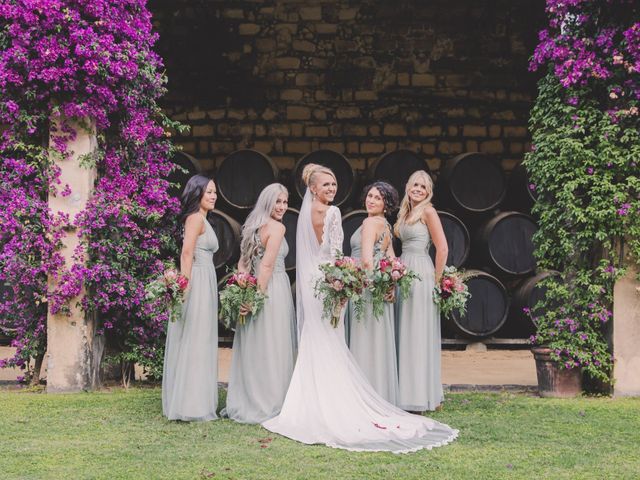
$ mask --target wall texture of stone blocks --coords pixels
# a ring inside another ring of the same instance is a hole
[[[423,154],[436,169],[446,158],[474,149],[496,156],[510,169],[529,147],[527,121],[536,91],[536,77],[526,69],[545,13],[543,0],[376,0],[353,1],[341,0],[158,0],[150,2],[160,37],[158,48],[167,66],[169,94],[164,103],[169,115],[192,126],[190,133],[176,138],[186,151],[201,160],[204,170],[213,170],[230,151],[249,147],[270,155],[280,168],[287,168],[311,148],[331,148],[348,156],[357,165],[366,166],[390,149],[409,148]]]

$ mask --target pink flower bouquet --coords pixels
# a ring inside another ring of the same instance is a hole
[[[470,276],[452,266],[444,268],[443,275],[438,285],[434,286],[434,302],[439,306],[441,314],[446,317],[450,316],[453,311],[457,310],[460,316],[465,314],[467,302],[471,295],[465,282]]]
[[[246,324],[246,315],[240,312],[248,307],[250,315],[255,316],[263,307],[266,296],[257,288],[257,278],[249,273],[241,272],[234,272],[227,281],[225,287],[220,293],[220,316],[228,328],[231,324],[242,325]]]
[[[189,283],[188,278],[180,273],[171,265],[167,265],[166,270],[155,280],[149,283],[145,289],[145,297],[148,301],[153,302],[160,300],[165,303],[169,312],[169,321],[176,321],[181,315],[184,296]]]
[[[412,283],[414,279],[420,279],[420,276],[407,268],[405,264],[398,258],[381,257],[376,264],[371,276],[370,287],[372,298],[373,315],[378,318],[383,314],[385,301],[390,291],[394,291],[398,288],[403,298],[407,298]]]
[[[333,262],[319,265],[323,276],[316,281],[315,288],[316,296],[322,300],[323,306],[323,317],[331,319],[331,324],[334,328],[338,326],[342,309],[348,300],[352,300],[357,316],[361,316],[363,309],[363,294],[367,286],[366,274],[357,261],[350,257],[340,256]]]

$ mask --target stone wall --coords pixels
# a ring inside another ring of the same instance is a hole
[[[529,142],[527,123],[535,92],[536,77],[527,71],[528,59],[533,50],[544,13],[543,0],[399,0],[391,1],[305,0],[152,0],[150,4],[160,36],[159,50],[167,66],[170,93],[164,103],[171,117],[193,126],[190,133],[176,138],[186,151],[201,160],[204,169],[211,172],[222,158],[236,149],[251,148],[269,155],[281,169],[291,169],[299,158],[315,149],[328,148],[345,154],[357,169],[364,169],[383,153],[404,147],[425,155],[432,170],[437,171],[444,159],[466,151],[481,151],[498,157],[507,170],[521,160]]]

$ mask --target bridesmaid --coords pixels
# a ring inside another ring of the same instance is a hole
[[[284,260],[288,252],[288,246],[284,237],[285,227],[281,222],[288,205],[288,191],[283,185],[275,183],[266,187],[261,193],[253,210],[248,217],[243,227],[239,270],[253,273],[257,278],[258,288],[267,295],[263,309],[256,317],[247,319],[246,324],[237,326],[234,338],[232,359],[227,399],[226,415],[233,420],[243,423],[261,423],[279,414],[289,385],[294,365],[294,350],[296,337],[295,316],[289,279],[285,271]]]
[[[181,199],[182,205],[181,220],[184,225],[184,236],[180,261],[180,272],[190,280],[182,308],[181,319],[168,323],[162,389],[163,414],[170,420],[203,421],[215,419],[218,400],[217,371],[218,326],[217,283],[213,257],[219,246],[214,230],[206,219],[206,214],[214,208],[217,197],[214,181],[204,175],[195,175],[188,181]]]
[[[397,404],[398,384],[395,337],[394,332],[394,307],[393,302],[394,292],[392,291],[387,295],[383,315],[379,318],[374,317],[370,300],[365,302],[365,308],[362,317],[358,319],[351,303],[349,307],[350,328],[349,347],[356,361],[373,387],[379,395],[392,404]],[[385,216],[395,211],[398,204],[398,193],[390,184],[378,181],[366,187],[364,191],[365,205],[368,216],[350,238],[351,256],[360,259],[365,270],[371,271],[379,259],[385,255],[394,259],[391,228]]]
[[[394,231],[402,243],[402,259],[408,268],[419,274],[421,278],[412,284],[410,293],[406,299],[398,298],[397,309],[397,328],[399,387],[398,406],[408,411],[421,412],[428,410],[435,410],[443,400],[443,391],[441,381],[441,344],[439,311],[433,301],[433,288],[442,276],[448,253],[447,243],[439,217],[431,202],[433,194],[433,183],[427,172],[420,170],[411,175],[407,183]],[[435,269],[428,252],[431,240],[436,248]]]

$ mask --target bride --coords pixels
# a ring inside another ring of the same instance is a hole
[[[319,264],[333,260],[342,247],[343,237],[340,211],[334,206],[328,206],[336,194],[337,182],[331,169],[310,163],[303,170],[303,180],[307,187],[298,221],[296,240],[296,292],[299,347],[297,360],[289,388],[280,414],[262,424],[266,429],[306,444],[320,444],[353,451],[386,451],[404,453],[445,445],[456,438],[458,431],[426,417],[409,414],[385,401],[375,392],[354,360],[345,342],[343,321],[338,328],[333,328],[328,320],[322,318],[322,303],[314,295],[313,284],[320,275]]]

